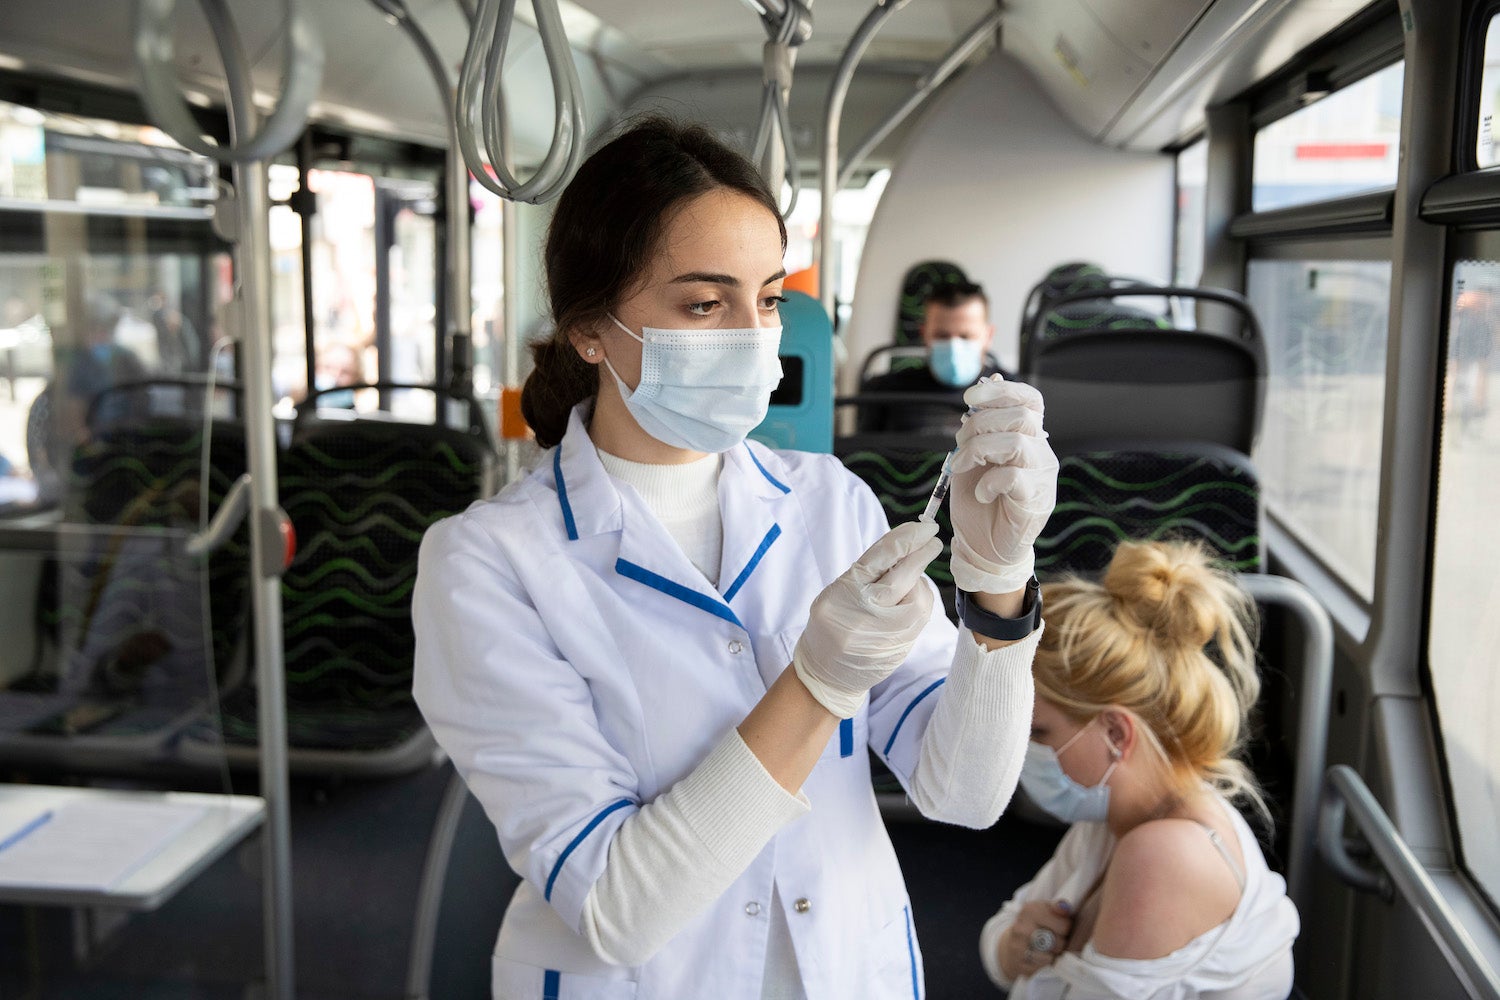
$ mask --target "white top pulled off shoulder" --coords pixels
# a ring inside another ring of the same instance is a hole
[[[1300,929],[1298,913],[1286,895],[1284,878],[1269,869],[1251,830],[1236,810],[1220,799],[1233,824],[1245,863],[1245,885],[1239,902],[1229,919],[1163,957],[1147,960],[1114,958],[1100,953],[1090,941],[1080,952],[1065,952],[1049,967],[1010,982],[998,966],[998,942],[1024,904],[1036,900],[1066,900],[1076,906],[1103,873],[1116,840],[1104,823],[1077,823],[1071,827],[1046,865],[984,926],[980,942],[981,958],[989,977],[999,986],[1009,989],[1013,1000],[1285,1000],[1293,983],[1292,944]]]

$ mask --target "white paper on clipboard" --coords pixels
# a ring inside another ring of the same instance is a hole
[[[47,822],[0,852],[0,886],[33,888],[107,891],[151,860],[207,812],[206,806],[171,802],[139,802],[122,799],[102,798],[76,800],[57,806]]]

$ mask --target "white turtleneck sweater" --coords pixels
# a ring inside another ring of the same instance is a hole
[[[718,482],[723,456],[715,453],[696,461],[678,465],[654,465],[630,461],[599,450],[598,455],[606,471],[617,480],[632,487],[676,541],[684,553],[711,584],[718,586],[722,545],[722,521],[718,501]],[[761,1000],[804,1000],[800,976],[779,890],[773,889],[767,954]]]

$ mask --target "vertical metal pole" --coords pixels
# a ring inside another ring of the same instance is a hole
[[[284,667],[280,577],[282,566],[281,512],[278,506],[269,327],[269,289],[270,285],[267,166],[263,160],[234,166],[240,237],[237,254],[240,277],[240,304],[244,332],[241,342],[248,466],[252,481],[251,560],[257,670],[261,793],[267,805],[263,838],[264,866],[265,960],[269,1000],[290,1000],[293,996],[292,910]],[[232,111],[240,134],[253,133],[252,112]]]
[[[826,102],[820,172],[821,203],[818,240],[819,298],[825,310],[836,324],[835,282],[837,263],[834,259],[833,206],[839,171],[838,147],[842,110],[855,69],[874,36],[887,19],[905,6],[909,0],[877,0],[876,4],[859,25],[841,57],[832,80]]]
[[[240,341],[248,471],[250,476],[251,589],[258,691],[257,719],[260,745],[260,789],[266,811],[262,834],[264,956],[267,1000],[291,1000],[294,996],[293,927],[282,615],[280,576],[283,569],[282,513],[277,502],[276,442],[272,410],[268,168],[265,159],[235,165],[232,172],[238,221],[236,259],[242,327]],[[223,52],[229,95],[231,139],[255,134],[257,123],[246,59],[224,0],[201,0],[203,8]]]
[[[502,262],[504,350],[502,379],[505,390],[519,388],[521,357],[521,325],[519,291],[520,233],[520,205],[511,199],[503,199],[502,204]],[[520,443],[513,439],[506,439],[504,447],[504,482],[507,486],[519,477]],[[509,116],[502,116],[503,143],[506,150],[513,149]],[[514,164],[505,164],[508,171],[514,172]]]
[[[395,242],[395,216],[401,204],[395,194],[376,179],[374,183],[374,222],[373,239],[375,247],[375,277],[374,332],[377,361],[377,380],[383,382],[392,381],[392,344],[391,315],[392,299],[390,255]],[[382,406],[386,402],[382,391]]]
[[[297,163],[299,174],[299,190],[291,197],[301,225],[301,240],[300,261],[302,285],[306,391],[310,393],[316,388],[316,321],[313,291],[312,241],[313,237],[313,220],[316,213],[317,197],[310,189],[309,174],[312,167],[311,131],[305,133],[297,147]]]

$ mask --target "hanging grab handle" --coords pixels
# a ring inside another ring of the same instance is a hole
[[[460,148],[471,173],[486,188],[505,199],[537,204],[555,197],[571,179],[583,159],[586,124],[578,73],[555,0],[533,0],[538,30],[549,69],[554,95],[555,121],[552,142],[539,168],[525,183],[512,174],[505,122],[503,74],[505,52],[514,18],[516,0],[480,0],[459,79],[457,117],[457,131]]]
[[[801,173],[793,142],[793,134],[788,106],[796,49],[811,33],[811,14],[804,0],[786,0],[779,11],[769,7],[760,12],[768,37],[763,50],[763,77],[762,98],[752,156],[759,166],[767,183],[775,194],[781,180],[785,179],[790,187],[790,200],[783,210],[784,217],[790,215],[795,209],[801,191]],[[779,150],[773,146],[773,134],[779,136]]]
[[[321,83],[325,53],[312,22],[293,0],[288,0],[287,21],[282,33],[284,64],[281,100],[257,133],[222,146],[206,140],[182,96],[175,72],[173,23],[177,0],[137,0],[135,9],[134,46],[142,100],[154,123],[184,148],[222,162],[239,163],[267,159],[289,147],[301,133]],[[226,44],[227,9],[199,0],[211,22],[232,91],[229,98],[233,102],[253,100],[247,66],[243,65],[243,50],[236,44]]]

